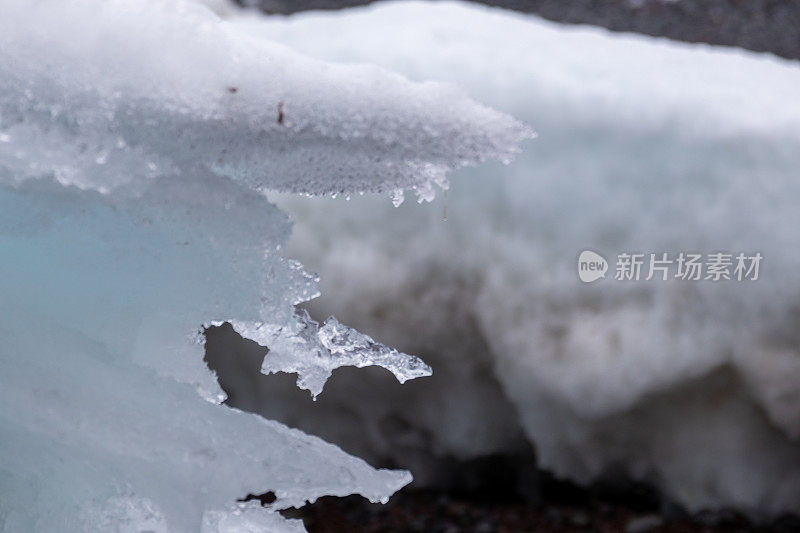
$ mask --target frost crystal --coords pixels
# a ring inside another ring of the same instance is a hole
[[[391,200],[394,207],[399,207],[404,201],[404,193],[403,189],[395,189],[391,194]]]
[[[262,365],[262,373],[269,374],[279,372],[298,373],[297,387],[310,391],[314,398],[322,392],[325,383],[335,369],[344,366],[364,367],[369,366],[380,366],[392,372],[400,383],[419,377],[432,375],[432,369],[418,358],[398,351],[375,341],[370,337],[340,323],[333,317],[329,317],[322,327],[308,316],[306,310],[299,310],[296,315],[296,321],[288,327],[259,323],[231,322],[235,330],[244,337],[253,340],[270,349]]]

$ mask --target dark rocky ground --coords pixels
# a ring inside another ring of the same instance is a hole
[[[785,58],[800,59],[800,1],[796,0],[474,0],[481,3],[536,14],[553,21],[597,25],[616,31],[630,31],[684,41],[736,46],[760,52],[769,52]],[[264,12],[286,14],[313,9],[333,9],[368,4],[373,0],[236,0],[241,3],[260,7]]]
[[[740,515],[729,511],[706,512],[691,516],[678,514],[668,516],[623,502],[599,498],[591,498],[584,501],[555,501],[535,507],[519,501],[495,501],[455,496],[440,492],[403,492],[395,495],[387,505],[368,503],[360,497],[352,496],[345,498],[325,497],[299,511],[284,512],[286,516],[303,519],[309,533],[391,533],[395,532],[422,533],[457,533],[589,532],[612,533],[620,532],[631,533],[746,532],[787,533],[800,531],[800,518],[785,516],[765,525],[755,525]]]
[[[310,533],[337,533],[341,532],[366,533],[503,533],[548,532],[651,533],[728,532],[791,533],[800,531],[800,517],[786,515],[771,521],[757,524],[737,512],[723,509],[689,514],[679,507],[663,500],[658,493],[645,485],[609,479],[584,488],[556,479],[545,472],[539,472],[535,492],[520,490],[519,470],[510,458],[495,457],[463,464],[466,483],[446,490],[402,490],[385,505],[370,503],[360,496],[342,498],[326,497],[301,509],[284,512],[287,517],[301,518]]]

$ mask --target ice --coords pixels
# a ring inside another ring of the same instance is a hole
[[[404,193],[403,189],[395,189],[391,194],[392,203],[395,207],[399,207],[404,201]]]
[[[528,129],[506,115],[476,104],[454,87],[435,83],[414,83],[376,67],[334,65],[314,60],[240,31],[201,5],[179,1],[78,0],[74,2],[9,0],[2,2],[0,21],[0,445],[0,531],[299,531],[303,525],[276,512],[327,495],[357,494],[381,502],[412,480],[409,471],[376,469],[335,446],[273,421],[221,405],[225,394],[203,361],[202,326],[228,320],[241,324],[272,324],[285,344],[305,342],[295,306],[318,295],[317,278],[280,254],[290,234],[291,222],[263,193],[266,188],[308,194],[423,187],[443,181],[447,169],[513,153]],[[387,348],[331,319],[315,335],[331,359],[315,369],[300,351],[284,352],[274,370],[313,371],[310,388],[321,391],[325,372],[343,364],[381,364],[407,380],[430,371],[417,359]],[[266,509],[236,499],[273,490],[277,499]]]
[[[324,385],[335,369],[344,366],[362,368],[368,366],[380,366],[392,372],[400,383],[412,379],[431,375],[432,369],[418,358],[398,351],[376,342],[369,337],[341,324],[332,316],[321,326],[310,318],[306,310],[298,310],[296,320],[288,326],[280,326],[271,324],[231,321],[234,330],[245,338],[253,340],[270,349],[262,365],[262,373],[267,374],[285,372],[298,374],[297,387],[310,391],[314,398],[321,393]]]
[[[285,217],[260,194],[242,191],[232,184],[206,184],[196,177],[189,180],[155,180],[145,197],[123,200],[114,196],[65,188],[52,182],[0,188],[2,320],[2,441],[0,445],[0,522],[7,531],[107,531],[107,523],[176,531],[198,531],[205,511],[229,515],[237,511],[236,498],[273,489],[278,497],[271,510],[301,505],[322,495],[359,493],[374,501],[382,500],[411,480],[410,473],[378,470],[330,445],[274,422],[209,402],[197,394],[220,401],[222,392],[203,362],[203,347],[192,334],[212,316],[260,317],[262,312],[276,320],[299,298],[297,272],[275,254],[265,254],[265,246],[285,239],[289,229]]]
[[[201,533],[215,533],[219,531],[227,533],[304,533],[306,530],[300,519],[283,520],[274,514],[260,512],[256,509],[250,508],[236,514],[208,513],[204,520]]]
[[[460,407],[446,407],[440,423],[409,416],[410,393],[399,392],[383,405],[378,398],[350,425],[378,429],[391,413],[409,423],[402,434],[374,444],[374,453],[410,454],[398,444],[406,434],[427,435],[417,446],[434,444],[440,454],[471,457],[503,450],[504,439],[450,439],[450,435],[490,435],[492,423],[509,417],[468,399],[490,397],[492,379],[499,379],[545,469],[585,484],[610,470],[652,483],[691,509],[731,506],[758,516],[800,511],[800,394],[796,300],[800,294],[796,271],[800,150],[800,66],[773,56],[551,24],[530,16],[465,4],[397,2],[335,13],[314,13],[273,20],[248,16],[231,21],[322,59],[380,64],[416,79],[434,78],[463,85],[470,94],[535,125],[539,136],[511,166],[492,165],[455,174],[458,184],[447,194],[447,223],[441,209],[422,209],[407,202],[394,211],[381,198],[355,198],[349,204],[276,198],[299,221],[288,251],[323,273],[322,299],[310,307],[320,317],[335,310],[341,320],[424,359],[453,382],[440,395],[459,399]],[[751,283],[677,285],[671,282],[581,284],[574,267],[579,252],[589,247],[612,259],[615,252],[760,251],[765,258],[761,280]],[[506,424],[497,433],[511,435]]]
[[[0,32],[2,93],[0,97],[0,131],[8,141],[0,145],[3,164],[2,180],[8,182],[53,175],[62,184],[107,191],[120,187],[140,187],[148,177],[200,171],[239,180],[251,186],[293,192],[342,193],[418,187],[427,192],[429,182],[441,182],[449,169],[512,155],[530,130],[508,116],[475,103],[453,85],[432,82],[416,83],[370,65],[332,65],[300,55],[282,46],[238,31],[202,5],[180,1],[158,2],[78,0],[74,2],[10,0],[4,3]]]

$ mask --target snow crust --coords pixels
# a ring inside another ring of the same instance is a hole
[[[235,23],[325,60],[377,63],[416,79],[435,78],[464,85],[470,94],[535,125],[540,137],[510,167],[490,166],[458,173],[459,183],[436,210],[405,204],[395,211],[376,198],[354,198],[350,203],[320,199],[309,203],[277,197],[299,222],[289,248],[292,255],[324,271],[323,298],[311,307],[320,317],[337,308],[341,318],[406,350],[427,344],[426,361],[453,378],[452,397],[483,396],[495,377],[514,405],[544,468],[583,483],[610,471],[652,482],[690,509],[730,506],[761,516],[800,511],[800,413],[796,259],[800,150],[800,66],[765,55],[552,24],[528,16],[466,4],[397,2],[335,13],[313,13],[282,19],[240,18]],[[601,282],[586,286],[577,279],[574,260],[587,247],[611,259],[616,252],[760,251],[765,258],[762,278],[753,283]],[[401,392],[396,412],[411,424],[406,433],[427,434],[442,452],[467,457],[503,449],[500,440],[448,440],[448,435],[489,431],[476,420],[486,412],[466,402],[464,417],[438,417],[443,423],[405,417]],[[361,411],[355,425],[376,427],[392,408],[389,404]],[[434,318],[459,308],[458,320],[420,320],[409,309]],[[461,358],[446,348],[437,356],[432,347],[461,342]],[[460,367],[477,368],[488,358],[493,372],[461,372]],[[474,343],[465,347],[463,332],[472,328]],[[403,341],[401,332],[413,329],[415,338]]]
[[[431,372],[419,359],[390,349],[331,319],[319,329],[294,307],[318,295],[316,277],[280,254],[292,228],[288,218],[265,197],[264,188],[310,194],[416,188],[425,197],[448,169],[512,154],[529,130],[506,115],[476,104],[454,87],[436,83],[415,83],[373,66],[338,66],[307,58],[221,21],[204,6],[180,1],[78,0],[74,2],[7,0],[0,17],[0,463],[0,531],[302,531],[302,524],[274,512],[328,495],[357,494],[381,502],[412,479],[408,472],[376,469],[332,445],[284,425],[219,405],[225,396],[203,360],[201,325],[225,322],[274,326],[274,359],[267,355],[265,370],[299,372],[301,384],[317,395],[332,369],[345,364],[386,366],[402,381]],[[274,490],[277,499],[266,511],[235,499]]]
[[[415,83],[370,65],[333,65],[312,59],[260,38],[242,34],[200,5],[181,1],[157,2],[80,0],[67,3],[50,0],[35,2],[5,1],[0,36],[5,58],[0,66],[3,88],[0,103],[4,141],[0,146],[7,182],[52,175],[62,184],[107,191],[123,186],[141,186],[146,179],[167,173],[207,172],[242,181],[250,186],[305,193],[345,193],[415,188],[426,194],[433,183],[446,184],[446,170],[494,158],[507,159],[516,151],[518,142],[531,134],[528,129],[508,116],[472,102],[461,90],[443,83]],[[58,149],[68,143],[72,151]]]

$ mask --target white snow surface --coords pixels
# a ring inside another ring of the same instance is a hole
[[[297,54],[284,47],[238,31],[202,5],[181,1],[156,2],[79,0],[67,3],[51,0],[32,2],[5,0],[0,25],[0,44],[5,58],[0,67],[3,84],[0,106],[4,142],[0,145],[6,182],[53,175],[61,184],[106,191],[167,173],[207,172],[245,182],[250,186],[302,193],[345,193],[415,188],[425,194],[433,183],[446,184],[446,170],[492,158],[509,159],[530,130],[506,115],[477,104],[455,86],[439,83],[414,83],[375,66],[332,65]],[[58,149],[66,144],[74,147],[71,152]]]
[[[477,104],[449,85],[410,82],[377,67],[336,66],[309,58],[240,31],[201,5],[180,1],[0,0],[0,405],[0,531],[302,531],[302,522],[282,518],[276,511],[329,495],[359,494],[381,502],[412,479],[408,472],[375,469],[331,444],[280,424],[218,404],[225,396],[203,361],[201,326],[227,320],[244,324],[267,324],[281,331],[280,364],[267,363],[270,371],[304,372],[316,368],[310,358],[330,358],[326,372],[313,374],[311,390],[318,392],[332,369],[343,364],[390,366],[401,381],[429,373],[422,361],[379,344],[331,319],[320,330],[293,307],[318,295],[316,278],[279,254],[291,231],[289,219],[264,196],[263,188],[311,194],[415,188],[426,197],[433,182],[444,184],[444,170],[512,154],[529,129],[507,116]],[[235,499],[270,490],[278,497],[267,510]],[[320,344],[304,345],[297,332],[315,333]]]
[[[321,285],[324,297],[310,307],[321,317],[336,308],[341,319],[409,351],[418,344],[459,342],[459,332],[474,324],[418,317],[460,316],[472,319],[482,341],[452,357],[425,354],[439,374],[490,356],[493,373],[516,408],[543,467],[583,483],[609,470],[653,483],[689,509],[729,506],[761,516],[800,511],[800,358],[796,303],[800,295],[796,261],[800,194],[800,65],[767,55],[554,24],[529,16],[457,2],[392,2],[335,13],[315,13],[265,19],[251,14],[232,18],[233,23],[324,60],[374,63],[416,79],[438,79],[463,85],[471,95],[536,126],[539,136],[511,166],[490,165],[458,173],[458,184],[435,210],[406,204],[394,211],[381,199],[366,197],[346,201],[277,199],[299,221],[288,250],[294,256],[326,273]],[[761,252],[765,259],[757,282],[579,282],[575,268],[577,254],[589,247],[612,261],[618,252]],[[492,452],[446,436],[477,428],[475,416],[430,423],[416,419],[411,430],[428,433],[450,453],[462,457]],[[452,395],[461,396],[485,386],[487,374],[453,372]],[[413,324],[414,338],[400,340]],[[371,424],[369,412],[359,424]]]

